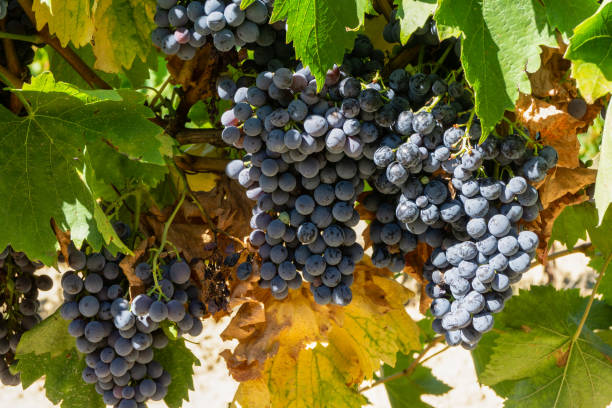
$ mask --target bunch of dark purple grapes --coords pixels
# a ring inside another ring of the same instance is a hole
[[[199,1],[169,0],[157,0],[157,11],[155,17],[156,28],[152,34],[152,42],[168,55],[175,55],[184,60],[191,60],[195,55],[196,51],[204,45],[211,37],[215,48],[222,52],[227,52],[235,48],[257,45],[261,47],[274,49],[275,43],[284,43],[284,36],[285,24],[281,22],[276,24],[268,24],[273,2],[269,0],[256,0],[243,11],[240,6],[241,0],[211,0]]]
[[[433,299],[434,330],[446,334],[448,344],[474,348],[482,333],[493,327],[492,313],[500,312],[505,300],[512,294],[510,284],[517,282],[529,267],[538,244],[536,233],[521,230],[519,223],[535,221],[541,209],[537,191],[531,184],[544,180],[546,173],[557,164],[557,152],[552,147],[543,147],[520,128],[504,139],[491,136],[479,144],[482,135],[477,117],[470,110],[460,111],[471,106],[466,91],[438,79],[431,87],[438,86],[447,92],[432,91],[436,95],[418,111],[407,110],[400,113],[391,127],[404,138],[394,145],[381,145],[374,154],[374,162],[379,170],[374,176],[371,183],[378,192],[364,200],[365,207],[376,214],[376,220],[371,224],[370,237],[374,244],[373,265],[401,271],[403,256],[420,241],[435,249],[423,273],[431,281],[426,290]],[[405,75],[397,72],[391,75],[397,78]],[[395,200],[384,199],[381,194]]]
[[[426,278],[431,280],[426,292],[434,299],[431,309],[436,319],[433,324],[436,331],[446,335],[447,343],[471,349],[475,347],[481,336],[493,327],[493,314],[502,311],[505,302],[512,294],[511,284],[517,283],[529,268],[539,243],[537,234],[521,226],[537,218],[541,209],[538,192],[530,183],[540,182],[546,177],[546,173],[556,165],[558,159],[557,152],[551,147],[540,147],[516,134],[500,140],[490,136],[485,143],[474,147],[464,145],[469,139],[453,128],[444,135],[444,145],[458,155],[444,163],[443,169],[450,179],[454,192],[445,192],[446,198],[435,208],[427,206],[421,209],[427,216],[420,221],[431,221],[437,214],[446,224],[442,242],[436,247],[424,271]],[[409,199],[402,202],[402,215],[411,218],[417,202]],[[525,146],[533,145],[533,149]]]
[[[298,289],[304,280],[311,283],[310,287],[316,301],[321,304],[347,305],[352,299],[351,287],[355,265],[363,257],[363,248],[357,243],[354,228],[360,220],[354,203],[364,187],[363,181],[374,169],[363,156],[365,147],[376,142],[380,134],[373,121],[374,112],[365,100],[363,110],[360,102],[361,82],[345,75],[338,69],[330,71],[322,91],[318,93],[316,83],[308,69],[302,68],[295,72],[283,67],[274,72],[261,72],[252,86],[239,88],[229,79],[220,80],[218,88],[221,98],[234,100],[234,107],[223,114],[222,121],[225,126],[222,137],[225,142],[246,151],[245,158],[230,163],[226,172],[247,189],[247,196],[258,202],[253,210],[251,244],[258,248],[263,264],[258,268],[248,262],[238,266],[238,278],[247,279],[259,268],[260,286],[270,288],[274,296],[281,299],[287,296],[289,289]]]
[[[70,322],[68,329],[70,334],[75,337],[78,351],[85,354],[86,367],[81,375],[87,384],[93,384],[107,405],[123,408],[144,407],[147,400],[159,401],[165,397],[172,380],[170,375],[155,359],[155,349],[164,349],[170,340],[162,327],[175,326],[178,337],[185,335],[197,336],[204,330],[200,319],[206,312],[204,304],[199,300],[199,289],[190,283],[191,268],[186,262],[175,260],[161,266],[160,276],[155,278],[152,266],[148,263],[137,264],[135,273],[144,283],[148,291],[135,297],[130,304],[128,297],[128,282],[120,270],[119,263],[123,257],[122,253],[114,256],[107,251],[100,253],[87,249],[81,250],[72,247],[67,261],[72,270],[62,275],[62,286],[64,293],[64,303],[60,310],[61,316]],[[123,227],[119,229],[129,236],[129,228]]]
[[[44,266],[38,262],[32,262],[23,252],[15,252],[8,246],[0,254],[0,383],[9,386],[15,386],[20,384],[20,374],[13,374],[8,370],[15,362],[15,354],[20,340],[23,333],[31,329],[42,320],[38,312],[40,305],[38,298],[40,291],[49,291],[53,285],[52,279],[48,275],[35,274],[36,270]]]

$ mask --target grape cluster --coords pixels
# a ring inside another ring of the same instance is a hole
[[[36,29],[22,8],[17,0],[0,0],[0,20],[4,20],[4,31],[8,33],[22,35],[33,35],[37,33]],[[27,65],[31,64],[34,58],[35,53],[31,43],[23,41],[11,40],[15,52],[15,56],[23,71],[19,73],[13,73],[17,76],[23,79],[28,79],[30,75]],[[3,41],[0,41],[0,65],[7,67],[11,65],[8,62],[8,53],[13,52],[6,49]],[[9,106],[10,92],[0,91],[0,105]]]
[[[302,280],[309,282],[316,301],[321,304],[347,305],[353,297],[350,290],[355,264],[363,257],[363,248],[357,243],[354,228],[360,220],[354,206],[358,195],[363,191],[364,181],[377,171],[371,158],[379,143],[393,144],[398,136],[386,134],[379,124],[385,122],[384,99],[374,83],[369,88],[356,78],[347,75],[338,68],[329,71],[322,91],[318,93],[315,80],[306,67],[293,71],[282,68],[274,72],[263,72],[258,75],[255,86],[238,88],[229,78],[222,79],[218,85],[219,96],[234,101],[234,107],[222,114],[223,141],[247,152],[247,156],[228,165],[227,173],[247,189],[247,197],[257,201],[251,224],[254,229],[249,241],[258,249],[263,262],[259,271],[261,286],[269,287],[276,298],[285,298],[289,288],[299,288]],[[238,278],[247,279],[253,271],[252,263],[244,263],[238,267]]]
[[[67,262],[72,270],[63,274],[61,282],[64,294],[64,303],[60,309],[61,317],[70,321],[68,332],[75,337],[78,351],[85,354],[86,366],[82,373],[83,380],[89,384],[95,384],[95,389],[103,398],[105,404],[121,408],[144,407],[147,400],[159,401],[166,396],[172,377],[155,359],[154,349],[164,349],[170,340],[162,329],[162,325],[175,325],[179,336],[186,334],[198,336],[203,328],[200,318],[205,314],[205,306],[199,299],[199,290],[190,283],[190,266],[184,262],[176,260],[161,267],[163,273],[158,285],[160,292],[153,295],[141,294],[135,297],[131,303],[126,299],[128,286],[127,280],[120,271],[119,263],[123,257],[122,253],[114,256],[107,251],[100,252],[82,251],[71,246]],[[149,287],[153,281],[153,267],[147,263],[140,263],[134,273]]]
[[[445,334],[448,345],[461,345],[468,349],[474,348],[482,335],[493,327],[493,314],[502,311],[505,302],[512,294],[511,284],[520,281],[523,273],[528,270],[539,243],[538,237],[534,232],[522,229],[519,223],[533,221],[538,217],[541,206],[537,191],[530,183],[540,182],[545,178],[546,172],[556,165],[558,158],[556,151],[548,146],[536,152],[525,148],[525,142],[517,134],[500,141],[490,137],[489,142],[466,150],[462,156],[448,161],[445,171],[449,175],[455,198],[448,197],[439,207],[439,217],[448,223],[447,229],[453,235],[447,235],[435,249],[423,272],[429,281],[426,292],[434,299],[431,308],[435,318],[433,326],[438,333]],[[451,139],[446,138],[445,143],[453,150],[458,149]],[[495,175],[495,169],[503,166],[498,176],[487,177],[486,173]]]
[[[535,221],[541,208],[537,191],[531,184],[544,180],[548,171],[556,165],[558,158],[554,148],[541,146],[520,129],[502,140],[491,136],[478,145],[482,133],[478,120],[469,109],[472,105],[460,83],[437,80],[431,83],[432,99],[417,111],[405,110],[398,115],[391,126],[403,139],[394,145],[381,143],[372,157],[377,169],[371,183],[377,191],[364,200],[364,206],[377,216],[370,226],[370,238],[374,245],[373,265],[399,271],[403,268],[404,255],[423,241],[435,250],[423,271],[430,283],[427,287],[427,294],[433,298],[434,330],[446,334],[448,344],[474,348],[482,333],[492,328],[492,314],[500,311],[505,300],[512,294],[509,284],[517,282],[529,267],[538,243],[538,236],[530,231],[521,231],[517,223]],[[435,86],[445,91],[434,91]]]
[[[269,25],[268,21],[272,10],[272,0],[257,0],[243,11],[240,7],[241,0],[209,0],[203,1],[157,0],[157,11],[154,18],[157,27],[152,34],[152,42],[168,55],[175,55],[184,60],[189,60],[193,58],[197,50],[203,46],[211,36],[215,48],[222,52],[227,52],[233,49],[253,45],[266,48],[271,47],[278,42],[280,36],[284,36],[285,23]]]
[[[38,300],[39,291],[49,291],[53,285],[52,279],[46,275],[34,275],[35,271],[43,266],[40,262],[32,262],[23,252],[15,252],[8,246],[0,255],[0,307],[0,382],[5,385],[15,386],[21,383],[19,374],[12,375],[8,369],[15,361],[15,354],[21,337],[24,332],[31,329],[42,320],[38,312],[40,304]]]

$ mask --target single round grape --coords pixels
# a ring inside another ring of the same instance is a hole
[[[191,274],[191,270],[189,266],[186,262],[182,261],[181,262],[177,262],[173,264],[170,268],[170,278],[174,283],[179,284],[183,284],[188,282]]]
[[[220,31],[213,34],[213,42],[215,46],[219,51],[223,52],[227,52],[231,50],[236,44],[236,40],[232,31],[227,29],[224,29]]]

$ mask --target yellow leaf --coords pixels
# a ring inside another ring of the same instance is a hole
[[[35,0],[32,7],[36,17],[37,30],[41,30],[48,23],[50,33],[54,34],[59,40],[62,46],[65,48],[70,41],[77,47],[82,47],[90,42],[93,34],[94,28],[91,9],[90,0]]]
[[[235,407],[307,408],[318,407],[359,407],[366,403],[365,398],[359,394],[356,387],[380,368],[380,360],[394,366],[397,351],[405,353],[420,348],[418,328],[406,312],[404,304],[413,294],[392,278],[388,271],[373,268],[371,264],[363,263],[356,268],[352,302],[348,307],[322,306],[315,303],[307,287],[291,292],[284,301],[276,301],[268,292],[257,287],[240,291],[240,298],[233,300],[244,303],[221,337],[227,340],[235,339],[240,342],[233,352],[228,349],[222,354],[233,377],[241,383],[233,403]]]
[[[197,173],[195,174],[188,174],[187,179],[188,183],[192,190],[197,192],[201,191],[205,192],[209,192],[215,188],[219,179],[218,175],[211,173]]]
[[[407,353],[411,350],[419,347],[419,333],[417,325],[404,310],[404,305],[410,296],[408,290],[390,278],[373,276],[371,283],[355,284],[353,301],[344,311],[344,320],[341,326],[334,327],[332,335],[347,342],[353,343],[353,349],[358,353],[362,354],[361,364],[365,371],[367,379],[380,367],[380,360],[394,367],[397,351]]]
[[[572,61],[571,76],[576,79],[576,84],[585,100],[589,103],[593,103],[599,98],[611,92],[612,92],[612,81],[607,80],[601,71],[599,67],[595,64],[578,60]]]
[[[350,362],[331,342],[327,347],[319,343],[314,347],[300,350],[298,355],[294,356],[285,349],[281,348],[278,355],[268,362],[267,378],[271,407],[296,408],[325,408],[330,407],[357,408],[367,404],[367,399],[359,393],[355,387],[347,387],[345,379],[345,373]]]
[[[230,406],[232,408],[247,408],[252,407],[263,408],[267,408],[271,407],[270,402],[270,396],[268,388],[263,379],[259,379],[255,380],[247,381],[240,384],[234,396],[234,400]]]
[[[130,69],[137,56],[145,63],[151,48],[150,34],[154,26],[155,0],[99,0],[94,15],[95,27],[94,40],[94,53],[96,57],[95,68],[108,72],[119,72],[122,67]]]

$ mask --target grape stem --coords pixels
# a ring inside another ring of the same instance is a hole
[[[455,47],[455,43],[451,43],[446,49],[442,55],[435,64],[433,69],[430,74],[435,74],[442,64],[446,59],[451,50]]]
[[[109,206],[105,212],[105,215],[108,216],[112,213],[115,208],[121,204],[128,198],[131,196],[136,195],[142,191],[142,187],[140,186],[136,188],[125,193],[121,195]]]
[[[166,298],[159,285],[159,280],[160,276],[159,271],[159,265],[158,263],[160,254],[163,250],[167,242],[167,237],[169,229],[180,208],[181,208],[184,202],[186,195],[186,190],[182,190],[181,197],[178,202],[170,216],[164,225],[164,230],[163,230],[159,248],[159,250],[155,252],[152,262],[153,268],[152,273],[154,281],[154,286],[150,291],[157,291],[160,299],[162,297]]]
[[[23,105],[29,115],[33,115],[33,110],[31,106],[25,98],[21,92],[17,91],[18,92],[12,92],[15,90],[13,82],[4,74],[9,72],[4,72],[5,68],[0,66],[0,80],[10,87],[11,92],[16,96]]]
[[[140,217],[141,213],[142,199],[142,191],[138,190],[135,195],[136,203],[136,208],[135,213],[133,219],[132,230],[136,232],[139,230]],[[131,245],[132,243],[132,248],[134,247],[136,239],[138,235],[139,234],[135,233],[133,235]]]
[[[426,112],[431,113],[432,110],[439,104],[442,99],[442,96],[440,95],[432,99],[430,104],[428,105],[423,106],[417,113],[422,112]]]
[[[567,358],[565,361],[565,365],[562,380],[562,384],[565,381],[571,357],[574,347],[579,338],[587,319],[594,301],[594,299],[605,272],[612,260],[612,252],[606,259],[593,288],[590,296],[587,305],[577,329],[570,341]],[[561,394],[562,386],[560,386],[553,406],[556,406]]]
[[[38,35],[24,35],[14,34],[6,32],[0,31],[0,38],[2,38],[14,40],[27,42],[37,44],[43,43],[44,42],[42,38]]]
[[[572,338],[572,344],[578,340],[591,308],[596,294],[605,272],[609,265],[612,260],[612,252],[606,259],[593,288],[590,296],[584,313],[577,329]]]
[[[514,123],[506,117],[504,116],[503,115],[502,119],[509,124],[510,128],[515,131],[522,137],[526,140],[533,145],[537,153],[537,149],[540,145],[520,128],[520,126],[516,126],[516,123]]]
[[[361,393],[382,384],[404,377],[412,375],[417,366],[442,353],[449,349],[451,346],[447,346],[440,350],[423,359],[426,353],[445,338],[442,336],[437,336],[426,346],[406,369],[388,376],[379,379],[371,384],[359,389],[360,394]]]
[[[423,46],[420,47],[418,58],[418,63],[417,68],[418,72],[422,72],[423,62],[423,61],[425,54],[425,47]]]

